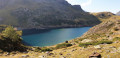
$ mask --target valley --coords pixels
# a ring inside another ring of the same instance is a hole
[[[89,10],[91,10],[91,8],[93,8],[92,11],[96,11],[96,9],[101,10],[102,8],[97,9],[101,5],[97,5],[97,1],[88,0],[87,5],[84,3],[80,5],[72,4],[69,3],[68,0],[0,0],[0,58],[91,58],[116,58],[120,58],[120,15],[119,17],[120,12],[114,13],[116,10],[109,12],[109,10],[107,11],[95,12],[86,12],[88,11],[81,9],[83,8]],[[96,7],[85,8],[88,4],[92,6],[92,5],[96,2],[94,6],[98,6]],[[105,4],[103,9],[105,10],[107,9],[104,9],[107,5],[106,6]],[[105,1],[101,3],[105,3],[107,1]],[[110,9],[112,10],[111,5]],[[74,2],[78,3],[77,1]]]

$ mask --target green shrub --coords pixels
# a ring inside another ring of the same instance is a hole
[[[112,40],[114,41],[118,41],[116,40],[120,41],[120,37],[116,37]]]
[[[18,42],[19,41],[23,39],[20,37],[22,35],[22,31],[18,31],[14,30],[14,27],[10,26],[6,27],[8,28],[4,28],[6,29],[2,31],[1,36],[5,38],[8,38],[14,42]],[[19,33],[19,34],[18,35],[18,33]],[[20,35],[20,36],[19,37],[19,35]]]
[[[57,49],[62,48],[64,48],[72,46],[72,44],[68,43],[61,43],[63,44],[58,44],[56,47]]]
[[[52,49],[44,47],[43,48],[37,47],[37,49],[36,47],[34,51],[37,52],[41,52],[52,51]]]
[[[48,48],[43,48],[42,47],[41,52],[52,51],[52,49]]]
[[[113,34],[113,32],[108,33],[111,34]]]
[[[21,36],[20,35],[22,35],[22,31],[17,31],[17,30],[14,30],[14,27],[11,26],[8,26],[6,28],[3,28],[3,29],[0,35],[0,43],[1,45],[0,45],[0,49],[4,51],[7,51],[7,52],[12,52],[12,51],[20,51],[20,52],[27,51],[27,47],[25,45],[23,45]],[[18,33],[20,33],[18,34]],[[19,34],[21,34],[19,35]]]
[[[36,47],[34,51],[36,52],[40,52],[41,48],[37,47],[37,49]]]
[[[93,44],[92,42],[87,42],[89,43],[80,43],[79,46],[82,47],[86,47]]]
[[[81,41],[85,39],[86,38],[80,38],[79,40]]]
[[[106,40],[102,40],[100,41],[90,42],[84,43],[80,43],[79,46],[82,47],[86,47],[90,45],[97,45],[106,43],[107,44],[111,44],[112,42],[113,41]]]

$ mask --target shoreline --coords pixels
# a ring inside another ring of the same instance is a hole
[[[31,29],[28,31],[32,30],[31,31],[33,30],[38,31],[42,32],[41,33],[48,32],[52,30],[61,29],[59,28],[54,28],[50,29],[47,29],[47,30],[46,32],[46,29],[37,29],[38,30],[34,29]],[[32,46],[29,44],[23,41],[24,44],[28,46]],[[57,44],[52,44],[54,45],[47,45],[50,46],[55,46]],[[83,27],[76,27],[75,29],[78,28],[85,28]],[[47,47],[45,46],[39,46],[40,47]],[[61,43],[56,43],[59,44],[64,42],[59,42]],[[29,35],[30,37],[33,33]],[[66,40],[68,41],[71,41],[72,39],[70,40]],[[34,46],[32,47],[38,47],[38,46]],[[25,35],[22,37],[26,36],[28,35]],[[78,38],[76,37],[74,38],[73,39]],[[73,27],[70,28],[74,29]],[[36,31],[35,34],[37,34]],[[63,29],[65,29],[64,27]],[[87,28],[87,27],[86,26],[86,28]],[[69,28],[68,27],[68,29],[69,29]],[[41,30],[42,30],[43,31],[41,31]],[[39,32],[38,33],[40,34]]]

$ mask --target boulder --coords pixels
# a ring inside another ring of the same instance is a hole
[[[90,42],[94,41],[90,39],[85,39],[81,41],[83,43]]]
[[[46,52],[47,55],[50,56],[54,55],[54,53]]]
[[[46,58],[46,56],[42,56],[44,55],[40,56],[38,57],[40,58]]]
[[[30,56],[28,55],[22,55],[22,58],[28,58]]]
[[[96,45],[95,47],[94,45],[94,48],[99,49],[101,49],[101,46],[100,45]]]

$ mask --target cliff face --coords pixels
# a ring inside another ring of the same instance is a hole
[[[90,14],[83,11],[79,5],[72,5],[67,2],[68,1],[62,0],[0,0],[0,23],[3,24],[7,24],[19,27],[26,28],[32,28],[30,27],[36,28],[53,27],[61,27],[65,26],[63,27],[70,26],[92,26],[97,24],[101,22],[94,16]]]

